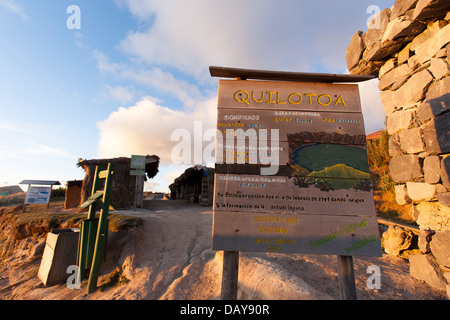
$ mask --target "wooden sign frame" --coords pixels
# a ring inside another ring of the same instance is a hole
[[[218,117],[218,147],[216,151],[216,169],[214,201],[213,250],[224,250],[224,269],[223,279],[237,279],[238,268],[234,265],[239,256],[239,251],[262,252],[288,252],[338,255],[341,286],[348,285],[341,290],[342,298],[355,299],[352,255],[381,256],[380,240],[365,147],[365,133],[358,88],[356,84],[340,84],[300,81],[302,74],[289,73],[285,82],[282,73],[267,72],[265,79],[274,78],[278,81],[243,81],[241,77],[234,80],[219,80]],[[274,129],[278,140],[273,148],[280,156],[270,160],[273,153],[262,152],[269,143],[255,145],[250,135],[256,135],[256,141],[266,134],[267,141]],[[267,164],[267,158],[279,169],[274,175],[264,176],[257,172]],[[238,286],[223,283],[222,299],[235,299],[235,292],[229,292]],[[224,68],[210,67],[211,75],[220,75]],[[264,75],[264,71],[242,70],[244,74]],[[320,74],[319,79],[332,79],[333,75]],[[356,81],[366,81],[368,77],[360,78],[351,76]],[[308,81],[314,78],[314,74],[304,74]],[[350,82],[348,77],[337,77],[341,81]],[[256,152],[258,157],[249,157]],[[234,276],[225,272],[236,272]],[[235,75],[238,69],[232,69]]]

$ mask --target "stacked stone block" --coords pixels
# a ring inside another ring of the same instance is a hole
[[[392,157],[389,166],[391,177],[395,181],[396,201],[400,204],[413,204],[414,210],[412,214],[423,233],[419,242],[428,244],[421,247],[430,249],[422,252],[424,257],[410,258],[411,266],[411,274],[419,278],[437,279],[432,286],[450,289],[450,201],[450,0],[396,0],[392,8],[383,10],[374,19],[373,24],[375,28],[368,29],[366,33],[359,31],[352,37],[346,56],[348,70],[353,74],[367,74],[378,75],[379,81],[380,97],[387,116],[386,129],[390,135],[389,152]],[[433,270],[437,275],[432,277],[417,274],[419,269]]]

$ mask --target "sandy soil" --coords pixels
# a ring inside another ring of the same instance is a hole
[[[151,299],[174,300],[212,300],[220,298],[222,257],[221,252],[211,251],[212,209],[180,201],[148,200],[144,209],[117,212],[125,215],[138,216],[143,219],[144,224],[133,230],[109,234],[107,261],[102,265],[98,291],[86,295],[87,280],[82,281],[81,289],[68,289],[65,283],[45,288],[37,276],[46,237],[25,239],[14,243],[9,249],[13,254],[3,259],[0,275],[0,299],[19,299],[108,300],[122,299],[133,300]],[[238,299],[267,300],[320,300],[339,299],[337,256],[263,253],[240,253]],[[380,258],[354,258],[354,264],[358,298],[362,300],[427,300],[446,299],[445,292],[436,291],[421,281],[412,278],[409,274],[409,264],[405,259],[384,255]],[[381,290],[368,289],[366,283],[370,274],[366,270],[371,264],[381,268]]]

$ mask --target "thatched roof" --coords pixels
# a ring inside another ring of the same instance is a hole
[[[100,159],[84,160],[80,159],[77,165],[78,167],[91,166],[96,166],[98,165],[106,167],[108,163],[114,163],[122,167],[128,167],[128,173],[131,162],[131,158],[123,157],[119,157],[117,158],[104,159]],[[146,165],[145,170],[146,176],[150,179],[154,177],[159,172],[159,168],[160,158],[155,155],[146,155]]]
[[[214,175],[214,168],[211,168],[199,165],[193,165],[195,166],[189,168],[185,170],[185,172],[178,177],[174,181],[169,187],[171,190],[178,186],[185,184],[187,182],[200,174],[213,175]]]

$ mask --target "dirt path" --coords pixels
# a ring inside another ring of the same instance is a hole
[[[45,288],[36,276],[40,261],[39,254],[33,259],[29,258],[46,240],[26,239],[17,244],[15,256],[8,259],[9,267],[0,272],[0,299],[146,299],[193,300],[218,299],[220,295],[221,277],[221,252],[211,251],[212,209],[180,201],[151,200],[145,203],[144,209],[121,211],[116,212],[124,215],[139,216],[144,223],[133,231],[111,233],[109,237],[107,262],[102,266],[99,282],[100,289],[87,297],[86,292],[87,280],[83,281],[80,290],[69,290],[65,283]],[[337,276],[337,257],[331,256],[288,254],[240,253],[239,287],[238,299],[276,299],[291,300],[314,299],[339,299],[339,288]],[[409,267],[408,262],[400,258],[385,255],[380,258],[355,258],[354,262],[358,299],[446,299],[445,293],[434,290],[424,283],[409,276]],[[381,271],[381,290],[369,290],[366,283],[369,276],[366,269],[371,265],[377,265]],[[115,273],[117,280],[110,280]]]

